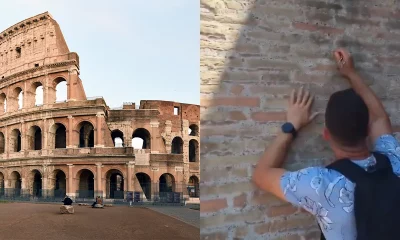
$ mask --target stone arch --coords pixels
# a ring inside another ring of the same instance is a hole
[[[92,171],[86,168],[85,168],[78,171],[76,176],[77,182],[78,187],[77,185],[78,192],[77,196],[80,198],[94,198],[94,175]]]
[[[17,171],[13,171],[10,173],[9,180],[10,188],[10,192],[7,192],[7,195],[9,195],[13,197],[22,195],[21,194],[22,182],[21,174]]]
[[[3,132],[0,132],[0,154],[6,153],[5,152],[5,146],[6,142]]]
[[[27,136],[28,149],[31,150],[41,150],[42,148],[42,131],[40,127],[36,125],[32,126],[31,126],[28,131]]]
[[[189,196],[192,197],[198,198],[200,193],[199,192],[199,178],[197,176],[193,175],[189,178],[188,187],[189,185]]]
[[[141,172],[137,173],[135,174],[137,175],[135,175],[145,196],[147,200],[151,200],[151,186],[152,184],[150,176],[148,174]]]
[[[189,141],[189,162],[199,162],[199,144],[197,140],[193,139]]]
[[[50,127],[48,140],[50,149],[62,148],[66,148],[66,137],[67,131],[65,126],[61,123],[55,123]]]
[[[118,129],[111,131],[111,135],[114,145],[114,147],[124,147],[124,136],[123,132]]]
[[[199,136],[199,128],[197,124],[191,124],[189,127],[189,131],[190,129],[189,134],[191,136]]]
[[[54,185],[54,196],[57,198],[63,198],[66,194],[66,175],[64,171],[60,169],[55,169],[53,172],[54,179],[53,177]]]
[[[118,199],[124,199],[124,178],[123,174],[120,170],[116,169],[110,169],[106,174],[106,196],[107,198]]]
[[[7,97],[5,93],[1,93],[0,96],[0,113],[6,113],[7,111]]]
[[[67,80],[63,77],[59,76],[60,77],[56,77],[52,82],[52,86],[53,87],[49,88],[48,93],[50,103],[63,102],[65,102],[66,101],[68,97]]]
[[[172,174],[168,173],[165,173],[161,175],[159,179],[159,191],[160,193],[167,192],[174,192],[175,190],[175,178]]]
[[[20,152],[21,150],[21,133],[19,129],[14,129],[11,131],[10,138],[10,152]]]
[[[132,137],[132,145],[135,149],[136,140],[138,144],[140,142],[137,140],[141,139],[142,143],[142,147],[136,146],[136,149],[151,149],[151,135],[149,131],[147,129],[143,128],[138,128],[133,132]]]
[[[30,193],[35,197],[41,197],[42,195],[42,180],[43,176],[41,171],[37,169],[33,169],[30,173],[29,178],[31,184],[30,185]]]
[[[183,152],[183,141],[181,137],[178,136],[176,137],[172,140],[171,149],[171,153],[174,154],[182,154]]]
[[[21,87],[15,87],[13,91],[12,90],[12,95],[13,103],[12,101],[13,110],[19,110],[23,108],[24,98],[24,93]]]
[[[81,121],[77,126],[77,130],[79,134],[79,146],[80,148],[89,147],[94,147],[94,141],[95,143],[94,136],[94,126],[91,122],[87,121]]]
[[[38,81],[36,81],[31,84],[31,91],[32,97],[34,101],[32,101],[32,107],[35,106],[40,106],[44,104],[44,90],[42,82]]]

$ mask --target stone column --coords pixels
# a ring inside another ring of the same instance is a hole
[[[5,156],[7,160],[9,158],[10,146],[9,148],[10,142],[9,129],[7,128],[9,128],[6,124],[5,129],[5,154],[6,152]]]
[[[159,153],[160,147],[159,143],[161,140],[159,134],[159,129],[158,131],[159,123],[157,120],[151,120],[150,124],[151,128],[151,153]]]
[[[48,127],[48,123],[47,119],[43,119],[43,124],[42,135],[43,133],[42,140],[42,155],[47,155],[47,150],[49,149],[48,138],[49,131]]]
[[[27,135],[26,124],[22,119],[21,124],[21,152],[25,151],[26,149],[27,151]]]
[[[45,74],[45,78],[43,88],[43,106],[47,106],[48,105],[50,101],[49,98],[50,92],[48,84],[48,78],[49,80],[48,74]]]
[[[77,70],[75,69],[69,71],[69,81],[67,83],[67,101],[74,101],[76,100],[75,91],[73,90],[74,86],[74,83],[77,83],[78,75]]]
[[[75,196],[75,194],[73,184],[73,164],[67,164],[68,166],[68,177],[67,194],[69,196],[73,196],[71,197]]]
[[[104,119],[104,113],[102,112],[100,112],[96,114],[96,140],[95,147],[104,147],[104,145],[103,130],[102,130]]]
[[[126,191],[134,191],[132,178],[133,178],[134,167],[134,163],[133,161],[129,161],[127,164],[127,187]]]
[[[68,124],[67,129],[68,137],[67,148],[74,148],[73,139],[73,118],[70,114],[70,116],[68,116]]]
[[[100,190],[101,192],[102,190],[102,186],[101,182],[102,176],[102,164],[100,163],[96,163],[97,170],[96,177],[96,183],[97,181],[96,187],[97,195],[100,195]],[[101,194],[102,195],[104,196],[104,190]]]

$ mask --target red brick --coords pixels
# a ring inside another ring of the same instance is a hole
[[[244,193],[240,195],[235,197],[234,200],[234,207],[243,208],[246,206],[247,202],[247,195]]]
[[[231,111],[229,114],[231,120],[238,120],[238,121],[242,120],[246,120],[247,118],[243,112],[239,111]]]
[[[294,28],[302,30],[312,31],[317,31],[328,34],[340,34],[344,33],[344,29],[335,28],[331,27],[324,26],[320,26],[312,24],[299,22],[294,22],[293,24]]]
[[[226,208],[227,206],[227,200],[225,199],[214,199],[212,200],[201,200],[200,204],[200,208],[202,213],[213,212],[215,212]]]
[[[283,215],[290,215],[298,211],[298,208],[297,208],[290,204],[284,204],[286,205],[276,206],[271,206],[271,207],[267,209],[266,213],[268,217],[275,217]]]
[[[201,99],[201,106],[230,106],[249,107],[259,107],[260,105],[260,98],[256,97],[219,97],[221,98],[207,99]]]
[[[231,87],[231,93],[236,94],[234,95],[238,95],[243,91],[244,87],[241,85],[235,85]]]
[[[252,113],[251,118],[255,121],[263,122],[274,121],[285,121],[286,119],[286,112],[254,112],[256,113]]]
[[[314,71],[337,71],[337,66],[333,64],[328,65],[320,64],[311,69]]]

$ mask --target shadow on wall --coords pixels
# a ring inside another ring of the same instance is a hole
[[[239,0],[201,0],[201,122],[202,126],[201,147],[201,239],[271,239],[288,236],[303,236],[307,239],[319,239],[319,230],[312,216],[282,202],[270,195],[255,189],[250,182],[251,174],[259,156],[274,137],[285,118],[286,101],[291,89],[303,85],[317,95],[313,109],[323,113],[328,99],[333,92],[350,86],[338,75],[332,57],[332,51],[339,46],[348,48],[355,57],[357,67],[384,102],[394,124],[398,125],[400,114],[399,108],[394,100],[399,98],[400,83],[395,79],[400,72],[397,66],[400,62],[400,12],[391,1],[349,1]],[[328,146],[321,137],[324,119],[322,113],[312,125],[304,129],[294,144],[286,162],[287,169],[297,169],[308,166],[326,164],[331,160],[332,155]]]

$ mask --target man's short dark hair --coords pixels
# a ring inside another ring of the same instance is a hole
[[[348,89],[339,91],[332,94],[328,102],[325,114],[325,124],[329,132],[336,141],[343,146],[352,147],[356,146],[361,143],[367,138],[368,134],[369,114],[367,106],[360,96],[352,89]]]

